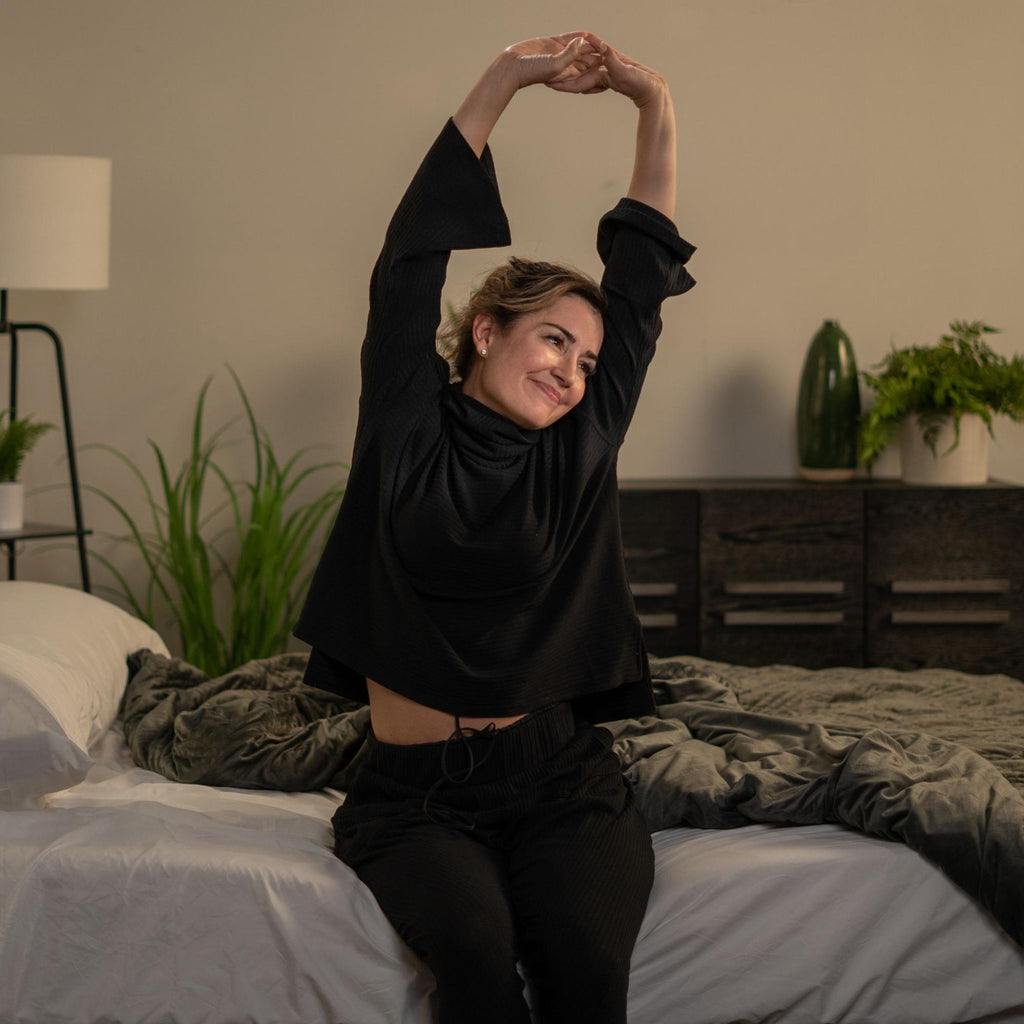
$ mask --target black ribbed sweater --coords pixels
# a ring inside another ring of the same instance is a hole
[[[665,297],[685,291],[695,283],[683,266],[695,249],[680,238],[671,220],[643,203],[625,198],[599,221],[597,248],[605,267],[601,283],[608,301],[599,366],[578,406],[548,429],[524,430],[450,384],[447,364],[435,351],[441,293],[451,250],[509,245],[510,236],[488,147],[479,160],[450,118],[423,161],[390,223],[371,281],[368,326],[361,357],[362,389],[351,471],[339,513],[310,586],[295,633],[314,648],[306,682],[366,701],[366,676],[420,703],[466,717],[522,714],[557,701],[572,700],[581,714],[596,721],[642,714],[653,710],[646,653],[625,572],[618,518],[616,460],[661,329],[660,306]]]

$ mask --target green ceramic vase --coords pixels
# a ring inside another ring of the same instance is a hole
[[[811,342],[804,362],[799,391],[797,417],[798,450],[801,475],[807,479],[823,481],[847,480],[853,477],[857,462],[858,422],[860,411],[860,393],[857,367],[850,339],[835,320],[826,320]]]

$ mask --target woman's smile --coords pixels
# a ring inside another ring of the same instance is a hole
[[[533,378],[528,378],[531,382],[537,386],[549,401],[556,405],[561,403],[561,397],[557,390],[551,385],[544,383]]]

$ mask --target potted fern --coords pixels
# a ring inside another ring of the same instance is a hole
[[[1008,359],[992,351],[983,336],[999,330],[981,321],[954,321],[936,345],[893,350],[873,371],[861,374],[874,395],[874,404],[860,419],[859,462],[870,468],[883,450],[899,436],[903,481],[914,484],[981,484],[988,479],[988,451],[994,415],[1005,415],[1018,422],[1024,421],[1024,360],[1019,354]]]
[[[54,427],[51,423],[32,423],[30,418],[20,418],[12,417],[9,410],[1,410],[0,415],[0,533],[20,530],[24,523],[24,484],[17,478],[23,461],[43,434]]]

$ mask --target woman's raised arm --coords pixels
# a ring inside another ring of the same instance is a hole
[[[652,96],[639,110],[633,173],[627,196],[645,203],[662,213],[670,219],[674,219],[676,198],[676,144],[674,111],[670,94],[666,85],[661,92]]]
[[[505,108],[519,89],[532,84],[567,84],[575,81],[601,63],[602,57],[591,42],[591,34],[583,32],[573,32],[560,35],[536,38],[512,45],[498,55],[466,97],[453,117],[453,121],[478,157],[482,154],[492,129]]]

